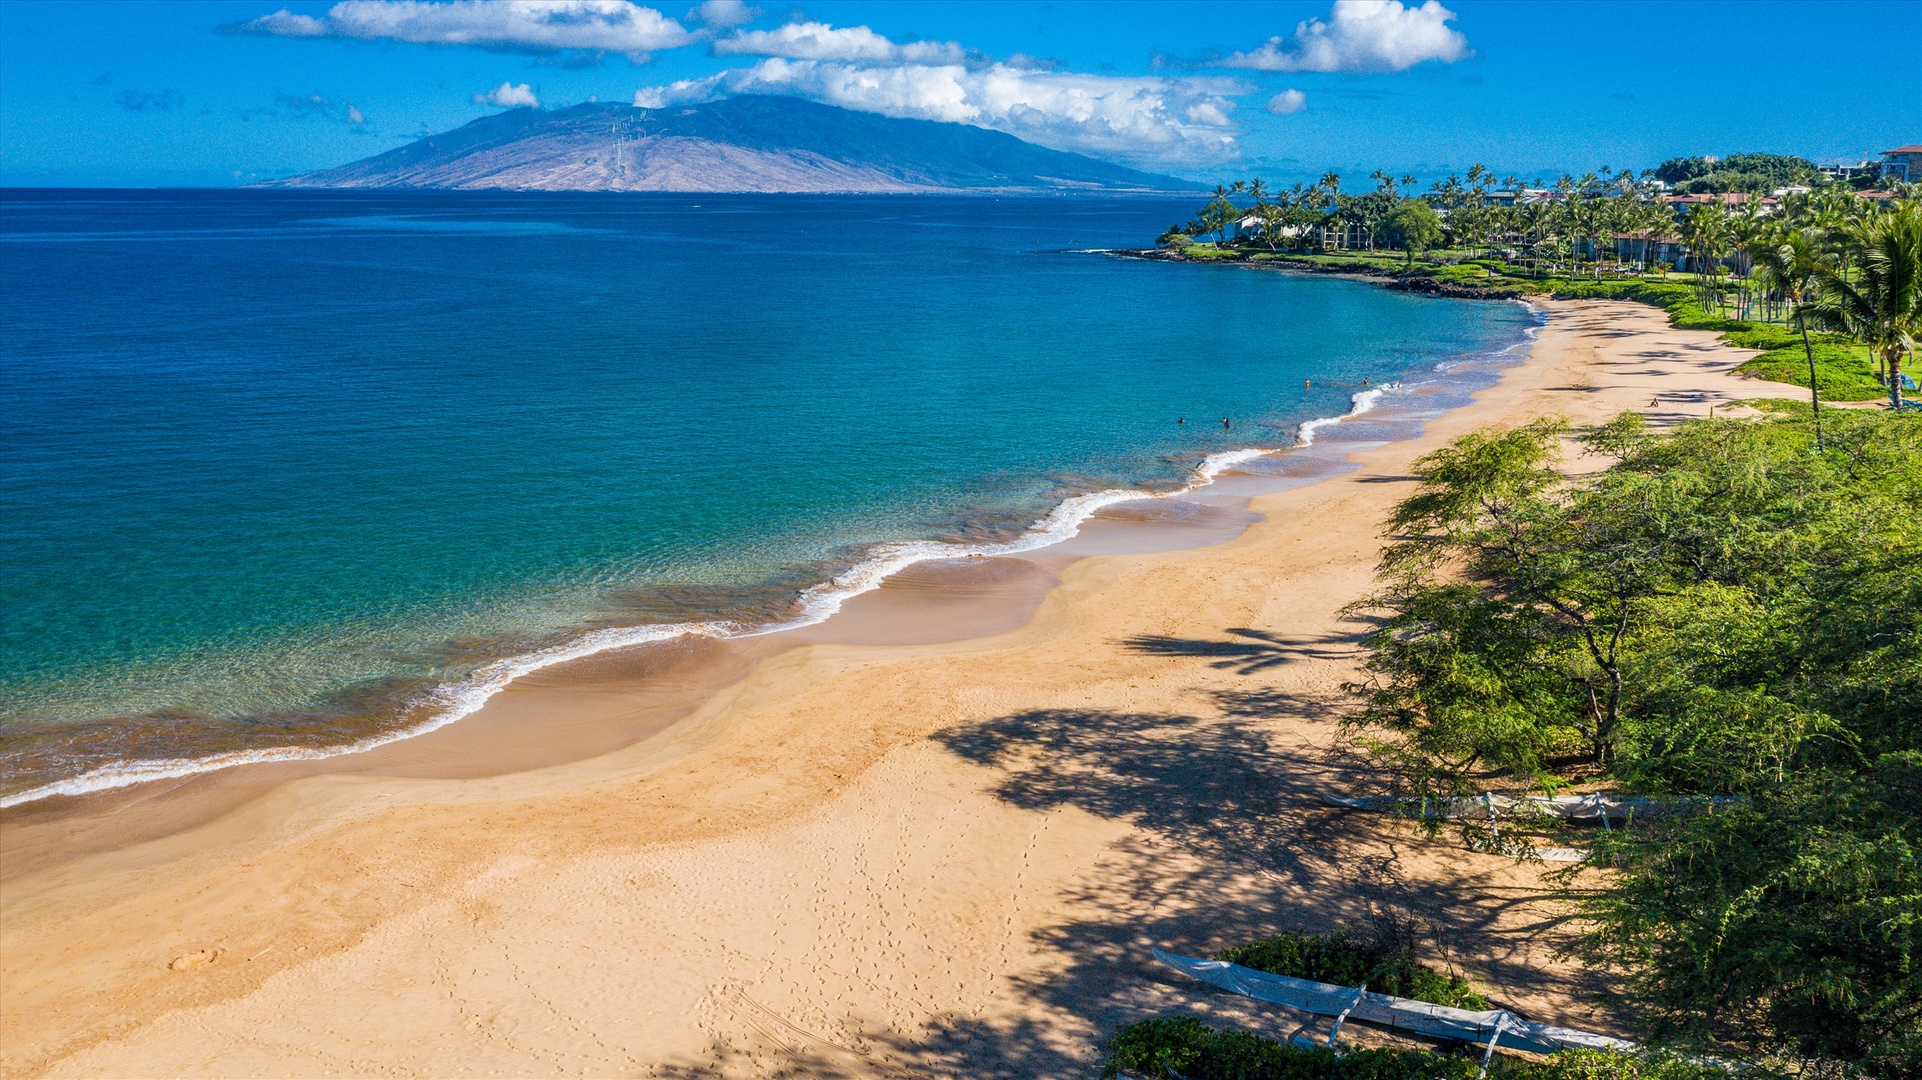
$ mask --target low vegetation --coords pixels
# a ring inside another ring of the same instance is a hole
[[[1265,972],[1343,986],[1366,986],[1370,991],[1480,1012],[1491,1007],[1460,975],[1435,969],[1418,961],[1410,944],[1397,940],[1356,938],[1341,930],[1325,935],[1290,933],[1225,950],[1213,958]]]
[[[1191,1016],[1148,1019],[1124,1027],[1109,1041],[1104,1077],[1130,1076],[1151,1080],[1475,1080],[1481,1061],[1476,1053],[1450,1054],[1416,1050],[1349,1049],[1342,1053],[1324,1046],[1302,1047],[1239,1031],[1213,1029]],[[1660,1055],[1641,1056],[1588,1051],[1561,1053],[1536,1062],[1497,1057],[1489,1074],[1499,1080],[1725,1080],[1727,1074],[1718,1068]]]

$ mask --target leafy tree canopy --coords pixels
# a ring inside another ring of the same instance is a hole
[[[1655,798],[1666,808],[1654,819],[1592,838],[1593,890],[1571,893],[1588,924],[1584,955],[1627,972],[1656,1035],[1770,1060],[1823,1062],[1891,1080],[1922,1073],[1922,597],[1922,422],[1894,412],[1828,411],[1820,453],[1807,414],[1756,421],[1695,421],[1662,438],[1645,435],[1635,414],[1579,435],[1583,447],[1613,464],[1571,479],[1558,468],[1569,429],[1555,421],[1468,436],[1416,463],[1422,489],[1398,509],[1379,594],[1365,606],[1377,619],[1355,729],[1416,794],[1459,794],[1590,781]]]
[[[1654,170],[1655,177],[1686,192],[1767,191],[1794,184],[1822,184],[1826,179],[1812,163],[1800,157],[1756,152],[1734,154],[1712,160],[1703,156],[1672,159],[1664,162]]]

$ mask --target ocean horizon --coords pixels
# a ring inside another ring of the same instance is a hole
[[[0,190],[0,370],[16,419],[0,437],[0,530],[10,550],[0,587],[6,670],[0,676],[0,806],[271,755],[322,756],[456,720],[523,672],[599,650],[690,633],[732,636],[817,620],[899,567],[924,559],[1030,549],[1069,536],[1094,509],[1133,493],[1177,491],[1247,457],[1296,445],[1310,425],[1459,362],[1501,356],[1535,324],[1519,304],[1433,300],[1338,278],[1114,259],[1101,251],[1139,246],[1191,209],[1190,200],[1100,197],[772,196],[210,191],[30,191]]]

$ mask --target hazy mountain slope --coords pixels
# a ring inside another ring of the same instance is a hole
[[[305,188],[450,188],[467,189],[800,192],[891,192],[945,190],[1190,190],[1194,184],[1024,142],[1008,134],[956,124],[890,118],[789,98],[745,96],[692,106],[650,110],[611,104],[587,104],[550,112],[532,109],[513,109],[365,160],[264,185]]]

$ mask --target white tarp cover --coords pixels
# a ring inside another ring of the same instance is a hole
[[[1351,1017],[1388,1027],[1435,1037],[1485,1044],[1501,1020],[1498,1047],[1544,1054],[1571,1049],[1593,1049],[1633,1052],[1639,1047],[1630,1041],[1523,1020],[1504,1010],[1474,1012],[1371,992],[1357,993],[1358,989],[1262,972],[1227,962],[1181,957],[1154,949],[1157,961],[1217,987],[1249,997],[1319,1015],[1338,1015],[1352,1007]]]
[[[1411,816],[1456,818],[1487,816],[1491,808],[1501,811],[1523,810],[1566,820],[1598,821],[1603,819],[1626,820],[1632,817],[1647,817],[1658,809],[1645,797],[1626,798],[1595,793],[1580,795],[1518,797],[1492,794],[1480,796],[1403,800],[1390,796],[1354,797],[1322,796],[1323,802],[1330,806],[1368,811],[1398,813]]]

